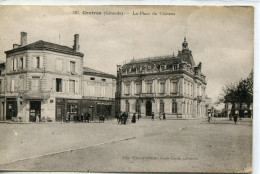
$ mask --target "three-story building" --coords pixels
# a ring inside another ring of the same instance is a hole
[[[125,111],[131,114],[135,113],[139,113],[143,116],[151,116],[153,111],[156,116],[163,113],[166,113],[167,117],[178,118],[198,118],[206,115],[205,98],[206,83],[205,76],[201,71],[202,64],[200,63],[196,66],[194,62],[191,50],[189,50],[188,45],[185,38],[182,46],[182,50],[178,52],[178,56],[172,55],[162,56],[139,59],[135,59],[123,65],[117,67],[117,78],[118,76],[116,98],[118,107],[117,108],[117,112]]]

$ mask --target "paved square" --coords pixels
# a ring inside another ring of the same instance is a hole
[[[10,170],[57,171],[105,171],[144,172],[146,171],[167,172],[242,172],[252,164],[252,121],[248,119],[239,120],[237,125],[225,118],[221,118],[209,123],[204,120],[170,120],[164,121],[144,119],[139,121],[135,124],[125,125],[118,125],[115,120],[110,121],[103,123],[65,123],[61,124],[57,123],[47,124],[0,124],[0,131],[1,140],[0,144],[0,169]]]

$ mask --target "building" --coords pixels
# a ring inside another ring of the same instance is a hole
[[[12,50],[5,51],[7,62],[0,64],[0,71],[2,72],[0,76],[0,84],[1,90],[0,97],[1,107],[0,116],[1,120],[7,120],[16,119],[19,121],[27,122],[44,121],[65,121],[68,113],[72,116],[87,110],[85,104],[84,106],[85,98],[90,96],[82,91],[87,91],[88,85],[85,84],[88,75],[91,75],[87,68],[83,68],[83,62],[84,54],[79,51],[79,34],[74,34],[74,44],[72,48],[65,46],[40,40],[31,44],[27,44],[27,33],[21,31],[21,41],[20,45],[14,44]],[[107,101],[114,101],[114,94],[112,94],[113,90],[111,88],[111,94],[109,94],[113,81],[115,77],[100,72],[92,75],[99,78],[106,79],[101,85],[110,86],[105,88],[104,95],[100,96],[97,92],[99,98],[95,98],[100,102]],[[111,108],[111,116],[114,115]]]
[[[231,97],[228,95],[227,94],[224,98],[226,99],[224,100],[225,106],[225,116],[228,117],[235,115],[233,114],[238,114],[242,117],[252,117],[253,115],[253,103],[244,103],[246,102],[240,103],[236,101],[232,101]]]
[[[168,118],[200,118],[206,116],[206,109],[205,96],[206,84],[205,75],[201,73],[202,64],[195,65],[191,50],[189,50],[188,45],[185,38],[182,44],[182,50],[178,52],[178,56],[172,55],[138,59],[134,59],[128,63],[127,63],[122,66],[118,65],[117,68],[117,75],[118,79],[117,84],[116,100],[118,107],[116,108],[117,112],[124,111],[132,114],[136,112],[141,114],[143,116],[151,116],[153,111],[156,117],[161,113],[165,112]]]
[[[86,112],[90,113],[92,119],[101,115],[105,115],[107,117],[114,117],[115,115],[115,103],[116,81],[116,76],[99,71],[92,69],[88,67],[84,67],[83,70],[83,98],[82,102],[83,108],[83,112],[86,113]]]

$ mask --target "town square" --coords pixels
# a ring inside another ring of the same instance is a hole
[[[247,6],[239,7],[187,6],[36,6],[1,6],[0,17],[1,44],[0,53],[0,135],[0,171],[60,171],[93,172],[194,172],[247,173],[252,171],[252,139],[254,111],[253,101],[254,71],[254,8]]]

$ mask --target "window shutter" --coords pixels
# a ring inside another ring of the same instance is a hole
[[[63,78],[62,80],[62,92],[65,93],[66,91],[66,82]]]
[[[70,72],[70,61],[68,61],[67,66],[67,72]]]
[[[33,64],[32,69],[34,69],[38,66],[37,65],[36,57],[33,57]]]
[[[29,90],[32,90],[32,79],[28,79],[29,81]]]
[[[78,94],[79,92],[79,84],[78,86],[79,82],[77,81],[75,81],[75,93]]]
[[[17,68],[17,59],[13,59],[14,63],[14,70],[18,69]]]
[[[66,85],[67,83],[66,87],[67,85],[67,93],[70,93],[69,88],[69,83],[70,81],[68,79]]]
[[[41,56],[40,59],[40,68],[43,68],[43,56]]]
[[[57,92],[56,91],[56,78],[53,78],[53,91]]]
[[[23,57],[23,69],[26,69],[26,57]]]

